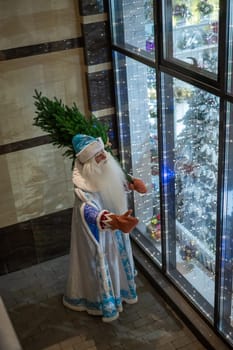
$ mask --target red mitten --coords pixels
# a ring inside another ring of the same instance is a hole
[[[134,178],[132,183],[129,183],[129,188],[132,190],[134,190],[142,194],[147,192],[147,189],[144,183],[141,179],[135,178]]]
[[[128,210],[128,211],[121,215],[117,215],[106,211],[103,212],[100,218],[100,223],[102,228],[104,229],[111,228],[109,229],[114,230],[118,229],[125,233],[129,233],[131,231],[135,228],[139,221],[137,218],[131,216],[132,210]]]

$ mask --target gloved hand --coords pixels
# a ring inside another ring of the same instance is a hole
[[[109,217],[111,220],[111,222],[109,224],[112,230],[118,229],[124,232],[124,233],[128,233],[134,229],[132,228],[135,228],[139,221],[137,218],[131,216],[132,210],[128,210],[128,211],[121,215],[110,214]]]
[[[105,210],[105,211],[101,212],[99,222],[101,229],[109,229],[114,230],[118,229],[125,233],[128,233],[133,230],[134,227],[138,224],[139,220],[131,215],[132,214],[132,210],[128,210],[128,211],[121,215],[117,215],[113,213],[109,212]]]
[[[147,189],[144,183],[141,179],[135,178],[134,178],[131,183],[130,182],[128,186],[129,188],[129,189],[137,191],[137,192],[142,194],[147,192]]]

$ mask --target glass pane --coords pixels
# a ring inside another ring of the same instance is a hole
[[[140,218],[140,223],[137,227],[143,240],[141,240],[141,244],[145,244],[145,248],[149,249],[152,257],[159,262],[161,259],[161,245],[159,187],[158,141],[157,124],[157,108],[155,70],[130,58],[124,56],[120,54],[115,54],[115,65],[117,84],[117,90],[116,94],[118,102],[121,142],[122,153],[121,158],[126,167],[130,167],[134,177],[140,177],[147,185],[148,189],[148,193],[142,196],[134,191],[134,203],[135,215]],[[131,154],[131,164],[127,164],[129,158]]]
[[[211,76],[211,78],[217,78],[218,64],[218,38],[219,30],[218,26],[219,16],[219,0],[172,0],[172,8],[170,12],[164,7],[166,19],[165,23],[166,41],[165,58],[169,60],[178,60],[182,62],[177,62],[202,74]],[[168,31],[171,26],[172,33]]]
[[[224,215],[223,220],[223,231],[221,249],[222,253],[221,262],[221,280],[223,284],[220,289],[220,328],[229,340],[230,338],[233,343],[233,305],[232,284],[233,280],[232,275],[233,247],[233,235],[232,231],[233,223],[233,179],[232,175],[233,167],[233,121],[232,117],[233,113],[233,105],[228,102],[227,111],[226,136],[225,159],[225,173],[224,180],[223,203],[223,211]]]
[[[215,284],[215,269],[217,187],[218,151],[219,105],[219,98],[209,93],[177,79],[164,75],[164,115],[165,159],[164,168],[170,171],[170,182],[173,186],[165,187],[168,203],[168,211],[172,211],[173,218],[168,220],[169,224],[167,233],[168,241],[168,255],[170,273],[180,285],[208,316],[212,319],[213,315]],[[173,144],[167,141],[168,137],[174,140]],[[173,202],[169,209],[169,201]],[[176,226],[176,232],[173,231]]]
[[[232,94],[233,94],[233,81],[232,77],[233,69],[233,2],[231,1],[229,1],[229,12],[228,10],[229,16],[229,25],[227,25],[228,31],[228,36],[229,40],[228,45],[228,80],[227,78],[228,86],[228,92]]]
[[[121,0],[123,1],[115,0],[111,0],[112,21],[112,25],[113,43],[116,45],[121,46],[140,55],[154,60],[155,45],[154,36],[154,23],[153,4],[153,0],[134,0],[133,5],[131,0]]]

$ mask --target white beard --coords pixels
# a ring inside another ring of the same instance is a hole
[[[84,164],[82,171],[82,176],[95,186],[99,193],[101,197],[103,204],[104,209],[119,215],[124,213],[127,209],[127,197],[124,185],[126,182],[125,175],[117,161],[109,153],[105,152],[107,159],[102,161],[97,164],[94,157],[90,160]]]

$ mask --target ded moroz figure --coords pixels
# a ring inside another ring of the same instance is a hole
[[[132,210],[127,210],[127,190],[135,190],[140,193],[146,193],[147,189],[142,180],[134,178],[129,184],[120,166],[110,153],[104,150],[104,145],[101,138],[96,138],[86,135],[78,134],[73,137],[72,142],[76,157],[73,173],[73,180],[75,196],[72,218],[70,254],[68,277],[66,291],[63,297],[63,304],[70,309],[77,311],[86,311],[92,315],[101,315],[104,322],[110,322],[117,319],[122,309],[123,302],[130,304],[137,303],[137,298],[135,279],[135,271],[129,234],[138,223],[138,219],[132,216]]]

